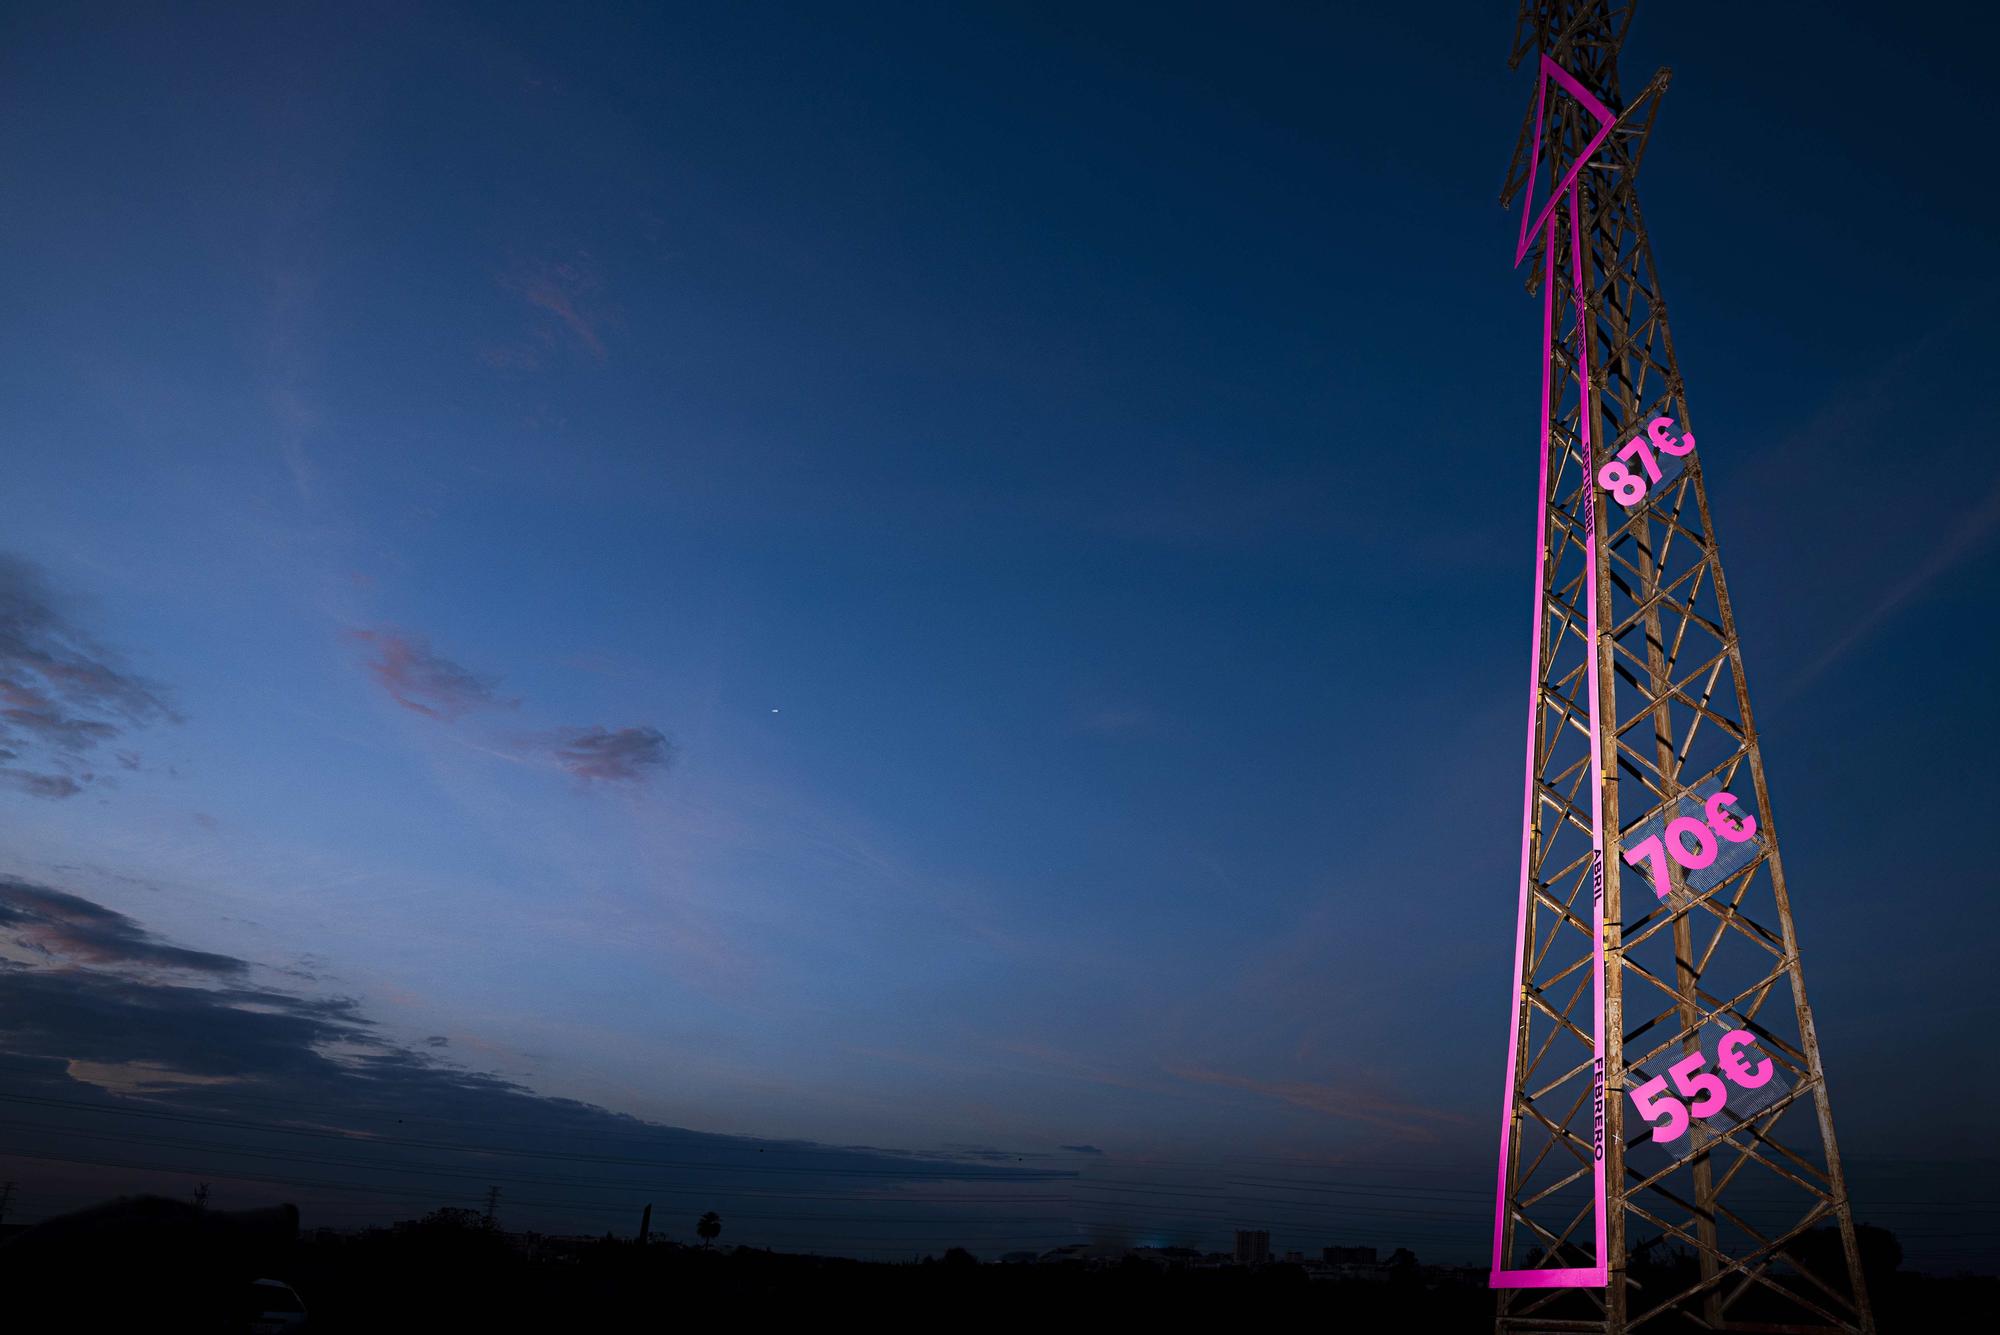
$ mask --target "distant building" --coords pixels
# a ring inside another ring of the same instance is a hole
[[[1184,1267],[1198,1263],[1202,1258],[1202,1254],[1191,1248],[1168,1246],[1164,1247],[1144,1246],[1131,1249],[1125,1254],[1127,1258],[1151,1263],[1157,1267],[1168,1268]]]
[[[1322,1252],[1323,1269],[1316,1277],[1323,1277],[1346,1283],[1365,1283],[1384,1282],[1388,1277],[1388,1268],[1379,1260],[1376,1247],[1325,1247]]]
[[[1270,1260],[1269,1241],[1270,1236],[1268,1230],[1240,1230],[1235,1231],[1235,1264],[1244,1266],[1265,1265]]]

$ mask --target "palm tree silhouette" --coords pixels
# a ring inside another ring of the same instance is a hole
[[[696,1227],[696,1232],[706,1246],[712,1243],[722,1229],[722,1220],[716,1212],[710,1211],[701,1216]]]

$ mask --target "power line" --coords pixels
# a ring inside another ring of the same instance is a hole
[[[894,1178],[904,1180],[960,1180],[970,1177],[993,1181],[1047,1181],[1076,1176],[1070,1170],[1019,1170],[967,1164],[953,1171],[927,1172],[912,1170],[870,1169],[764,1164],[734,1165],[483,1145],[474,1145],[391,1136],[363,1135],[153,1109],[117,1108],[32,1095],[0,1094],[0,1100],[43,1106],[86,1109],[90,1111],[307,1138],[435,1150],[441,1152],[482,1154],[633,1166],[649,1166],[679,1170]]]

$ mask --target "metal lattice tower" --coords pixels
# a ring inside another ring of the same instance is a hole
[[[1635,6],[1599,0],[1523,0],[1512,63],[1533,57],[1539,76],[1501,202],[1523,196],[1519,260],[1543,303],[1544,367],[1532,678],[1510,1052],[1495,1215],[1494,1274],[1500,1332],[1741,1330],[1873,1332],[1737,633],[1704,487],[1700,455],[1634,182],[1670,73],[1663,69],[1628,103],[1616,63]],[[1644,492],[1612,491],[1599,473],[1617,462]],[[1703,438],[1702,450],[1731,449],[1727,427]]]

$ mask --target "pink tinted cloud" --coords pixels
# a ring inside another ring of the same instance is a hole
[[[347,630],[345,638],[374,650],[364,667],[401,707],[447,723],[476,710],[519,707],[520,700],[497,696],[495,679],[481,676],[436,652],[424,637],[391,628]],[[666,768],[674,760],[675,748],[658,728],[641,725],[611,729],[596,725],[567,727],[515,737],[513,742],[585,782],[640,784],[652,773]],[[529,758],[504,751],[492,753],[519,762]]]
[[[395,701],[405,708],[434,719],[450,721],[470,711],[483,708],[513,708],[520,702],[497,697],[495,680],[479,676],[433,651],[423,637],[391,629],[353,630],[346,633],[349,640],[372,647],[375,656],[364,666]]]
[[[659,730],[645,726],[628,727],[612,730],[594,727],[565,729],[545,737],[551,754],[558,764],[577,777],[587,781],[640,782],[652,771],[665,768],[673,760],[673,746]]]
[[[597,319],[588,309],[588,296],[600,286],[587,255],[580,255],[572,261],[535,266],[509,280],[508,284],[532,305],[554,317],[599,361],[605,358],[606,350],[597,328]]]

